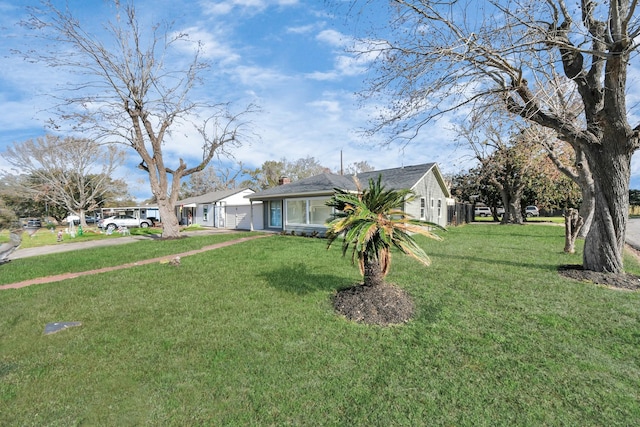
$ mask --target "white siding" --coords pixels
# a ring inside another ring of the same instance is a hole
[[[425,198],[426,203],[424,215],[424,220],[436,223],[444,227],[447,225],[447,200],[446,195],[442,189],[432,168],[419,182],[418,181],[412,189],[416,194],[416,198],[413,202],[406,204],[405,211],[417,219],[421,219],[420,202],[420,198]]]

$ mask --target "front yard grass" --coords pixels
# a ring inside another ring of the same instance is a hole
[[[580,263],[581,255],[564,255],[563,227],[474,225],[451,229],[441,242],[419,239],[434,263],[428,269],[396,253],[388,280],[407,290],[416,301],[417,316],[406,325],[386,328],[349,323],[332,312],[330,298],[335,290],[361,280],[357,271],[336,247],[327,250],[325,240],[278,235],[183,258],[179,267],[157,264],[0,293],[0,425],[314,425],[418,425],[495,426],[538,425],[623,426],[640,424],[640,294],[565,279],[557,274],[558,265]],[[30,262],[53,268],[61,260],[52,255],[35,259],[16,260],[0,268],[0,273]],[[43,336],[46,322],[81,321],[82,326]],[[134,243],[117,248],[129,260],[147,247]],[[74,258],[77,264],[93,264],[99,255],[81,253]],[[160,242],[152,251],[194,239]],[[638,271],[637,261],[627,258],[628,269]]]

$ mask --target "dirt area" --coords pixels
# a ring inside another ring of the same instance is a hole
[[[614,289],[635,291],[640,289],[640,277],[632,274],[624,273],[620,274],[602,273],[582,269],[582,265],[565,265],[559,267],[559,273],[566,277],[581,281],[603,285]],[[627,244],[626,249],[640,261],[640,252]]]
[[[334,297],[333,302],[336,312],[355,322],[385,326],[390,325],[407,323],[414,314],[414,305],[409,295],[401,289],[395,286],[387,284],[382,286],[366,286],[360,284],[340,291]]]
[[[603,285],[614,289],[635,291],[640,289],[640,277],[630,274],[625,273],[619,274],[603,273],[586,270],[585,271],[581,265],[567,265],[559,267],[559,273],[566,277],[581,281]]]

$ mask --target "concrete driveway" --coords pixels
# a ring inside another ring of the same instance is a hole
[[[635,249],[640,250],[640,218],[630,218],[628,221],[625,239],[626,243]]]

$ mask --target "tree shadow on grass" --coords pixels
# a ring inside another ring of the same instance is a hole
[[[290,265],[282,266],[266,272],[259,275],[266,280],[271,287],[295,294],[300,295],[318,291],[332,291],[349,286],[354,284],[354,281],[342,276],[320,273],[311,269],[303,263],[298,263]]]

